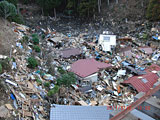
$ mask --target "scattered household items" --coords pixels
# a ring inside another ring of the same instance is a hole
[[[146,92],[151,89],[156,82],[159,81],[160,74],[159,59],[160,55],[159,46],[153,45],[149,45],[149,43],[144,43],[137,38],[130,35],[124,36],[126,35],[115,35],[110,31],[104,31],[102,35],[96,32],[92,36],[88,30],[83,33],[75,33],[74,35],[70,32],[64,34],[53,29],[49,28],[32,29],[26,26],[15,23],[13,23],[13,31],[18,35],[15,46],[13,46],[9,56],[0,55],[0,77],[8,89],[6,93],[10,102],[6,103],[2,106],[0,106],[0,117],[5,117],[9,113],[22,119],[27,120],[33,119],[36,120],[49,120],[49,115],[51,120],[87,120],[91,119],[106,120],[113,109],[107,109],[107,106],[127,106],[133,103],[135,95],[140,92]],[[143,37],[143,33],[139,34],[139,38]],[[49,114],[49,108],[50,110],[50,115]]]

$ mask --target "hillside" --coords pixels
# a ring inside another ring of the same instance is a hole
[[[13,27],[11,23],[7,21],[4,21],[4,19],[0,18],[0,28],[1,26],[0,33],[0,54],[7,55],[9,55],[11,49],[11,45],[15,45],[15,42],[17,38],[17,36],[13,30],[12,31],[12,27]]]

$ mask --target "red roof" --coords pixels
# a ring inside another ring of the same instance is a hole
[[[151,72],[154,71],[160,71],[160,66],[154,64],[150,66],[145,70],[147,73],[147,74],[139,76],[135,76],[131,77],[127,80],[124,81],[124,83],[128,83],[132,85],[138,92],[146,92],[152,88],[155,82],[156,83],[158,79],[159,78],[157,74]]]
[[[75,73],[76,74],[81,77],[86,77],[90,75],[99,71],[99,69],[107,68],[113,66],[110,64],[99,62],[94,59],[82,59],[80,60],[79,60],[75,62],[71,65],[71,69],[70,71]]]

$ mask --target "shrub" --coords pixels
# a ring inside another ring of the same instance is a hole
[[[24,24],[24,22],[23,18],[21,14],[17,14],[14,16],[9,17],[9,21],[15,22],[19,24]]]
[[[28,61],[28,66],[29,68],[33,68],[33,69],[37,67],[38,65],[38,61],[33,57],[29,57],[27,61]]]
[[[46,38],[45,37],[44,33],[42,36],[42,39]]]
[[[0,73],[2,73],[2,65],[0,63]]]
[[[59,85],[63,85],[67,87],[70,87],[70,85],[75,83],[76,82],[76,78],[74,74],[75,73],[69,72],[68,73],[62,74],[62,76],[57,79],[57,84]]]
[[[36,81],[38,84],[39,85],[43,84],[42,83],[42,81],[41,80],[37,78]]]
[[[47,95],[48,95],[50,98],[53,94],[58,93],[59,89],[59,86],[55,85],[56,86],[52,89],[48,91]]]
[[[34,48],[35,52],[41,52],[41,50],[39,46],[35,45]]]
[[[32,38],[37,37],[38,39],[38,34],[34,33],[33,35],[32,33]]]
[[[143,39],[147,39],[148,38],[148,34],[144,33],[143,35]]]
[[[39,38],[37,37],[33,37],[32,40],[35,45],[38,44],[39,44]]]
[[[66,72],[62,67],[58,67],[58,72],[61,74],[67,73]]]
[[[23,39],[26,43],[27,41],[28,43],[29,37],[25,35],[24,37],[23,35]]]
[[[11,67],[9,61],[10,63],[10,59],[8,58],[5,59],[0,61],[0,63],[3,69],[6,70],[10,70]]]
[[[45,82],[44,85],[46,87],[50,87],[50,82]]]
[[[16,62],[15,58],[13,57],[12,56],[12,61],[15,62]]]
[[[21,44],[28,43],[29,37],[27,36],[23,36],[21,40],[20,41]]]

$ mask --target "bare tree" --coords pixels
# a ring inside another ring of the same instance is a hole
[[[101,0],[98,0],[98,11],[100,14],[101,10]]]

